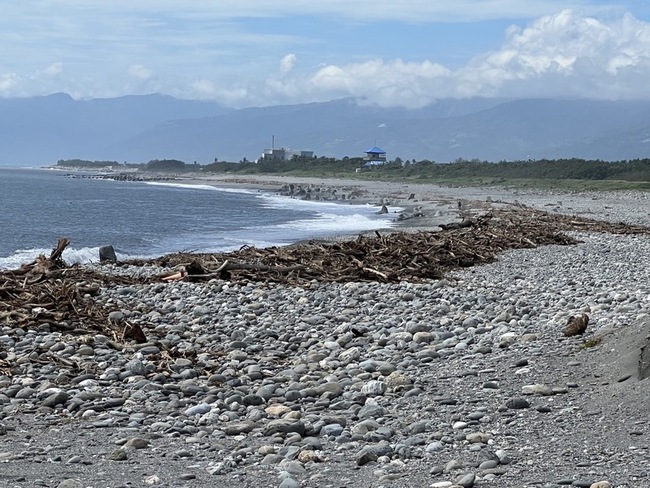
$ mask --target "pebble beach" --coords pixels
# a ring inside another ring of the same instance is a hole
[[[448,273],[444,279],[420,283],[309,283],[301,287],[259,283],[237,284],[215,278],[207,283],[165,282],[106,288],[95,298],[97,305],[116,309],[110,320],[138,324],[152,340],[144,344],[126,343],[116,347],[114,337],[53,332],[46,327],[26,330],[0,321],[0,485],[11,487],[213,487],[264,486],[286,488],[314,487],[555,488],[566,486],[593,488],[650,486],[650,434],[646,413],[650,402],[641,353],[650,330],[650,237],[574,232],[581,244],[504,252],[493,264]],[[404,230],[426,230],[459,219],[459,211],[478,212],[495,204],[522,205],[559,213],[650,226],[650,194],[635,192],[570,193],[545,190],[450,188],[427,185],[270,177],[249,179],[211,178],[210,184],[269,189],[291,182],[359,191],[364,201],[422,213],[397,225]],[[590,318],[585,335],[567,338],[561,333],[569,317],[585,312]],[[152,275],[161,272],[153,266],[119,267],[92,265],[106,272]],[[165,352],[172,348],[185,354],[174,359]]]

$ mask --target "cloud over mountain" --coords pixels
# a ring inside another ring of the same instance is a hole
[[[646,98],[650,95],[647,79],[650,74],[650,24],[639,20],[628,14],[609,21],[603,21],[590,17],[583,17],[570,10],[565,10],[555,15],[542,17],[522,29],[513,27],[509,30],[505,41],[499,50],[478,57],[457,73],[459,81],[470,80],[468,91],[475,93],[478,85],[482,95],[535,96],[573,96],[606,99]]]
[[[549,99],[505,100],[495,98],[445,99],[423,108],[383,108],[350,98],[320,103],[311,103],[233,110],[214,103],[183,100],[157,95],[76,101],[64,93],[45,97],[0,99],[0,165],[36,165],[51,164],[60,159],[80,159],[143,162],[153,159],[179,159],[189,162],[210,163],[216,158],[229,161],[253,160],[275,140],[277,146],[313,151],[320,156],[360,156],[369,146],[378,145],[388,151],[391,158],[452,161],[458,158],[491,160],[489,161],[574,157],[610,160],[648,158],[650,153],[650,101],[553,100]]]
[[[284,82],[302,88],[304,93],[295,95],[309,95],[322,100],[344,96],[364,97],[370,102],[383,106],[422,107],[440,98],[485,96],[506,97],[573,97],[605,99],[646,99],[650,97],[650,85],[646,82],[650,75],[650,24],[639,20],[628,14],[608,21],[582,16],[570,10],[564,10],[557,14],[540,18],[524,28],[511,27],[499,49],[476,57],[464,66],[454,70],[430,61],[412,62],[376,59],[345,65],[332,64],[318,69],[303,80],[289,79]]]
[[[460,0],[453,2],[367,0],[322,2],[225,0],[216,9],[213,1],[201,0],[184,5],[170,0],[133,2],[119,0],[106,4],[85,0],[63,0],[55,5],[44,1],[7,3],[0,19],[0,44],[7,46],[0,64],[0,97],[43,95],[62,91],[80,99],[160,92],[184,99],[206,99],[239,107],[324,101],[352,95],[382,106],[420,107],[443,97],[514,96],[590,97],[604,99],[650,99],[650,89],[645,81],[650,74],[650,23],[650,8],[629,0],[622,0],[614,7],[604,0],[547,1],[483,0]]]

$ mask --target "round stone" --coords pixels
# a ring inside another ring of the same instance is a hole
[[[512,398],[508,400],[507,400],[506,404],[505,404],[507,408],[512,409],[525,409],[530,407],[530,404],[526,399],[517,397],[516,398]]]

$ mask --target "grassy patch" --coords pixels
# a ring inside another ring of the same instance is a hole
[[[602,336],[597,336],[599,337],[594,337],[586,340],[586,341],[582,343],[581,348],[584,349],[589,349],[597,346],[601,343],[603,338]]]
[[[332,177],[371,181],[427,183],[444,186],[465,187],[498,187],[546,189],[560,191],[581,191],[650,190],[650,159],[618,162],[590,161],[574,159],[490,163],[477,161],[463,161],[441,164],[424,161],[405,165],[395,162],[357,172],[364,161],[360,158],[338,160],[333,158],[314,158],[285,161],[265,161],[258,163],[216,163],[205,166],[204,171],[227,172],[235,174],[251,174],[282,175],[299,177]]]
[[[435,178],[422,175],[415,178],[401,178],[395,179],[383,178],[379,175],[372,177],[367,177],[364,173],[361,179],[371,179],[435,184],[443,186],[466,187],[493,187],[528,188],[573,191],[608,191],[631,190],[650,191],[650,182],[640,181],[606,180],[579,180],[569,179],[563,180],[551,179],[517,179],[484,177]]]
[[[357,172],[341,170],[325,170],[318,168],[312,169],[294,169],[282,172],[275,172],[263,171],[259,172],[247,171],[240,171],[236,174],[258,174],[313,178],[341,178],[365,181],[377,181],[428,184],[453,187],[494,187],[543,189],[565,191],[614,191],[629,190],[650,191],[650,181],[600,180],[558,179],[528,179],[485,176],[437,177],[424,174],[412,175],[394,174],[380,170]]]

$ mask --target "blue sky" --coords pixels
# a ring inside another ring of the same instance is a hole
[[[112,0],[108,3],[91,0],[4,0],[0,25],[0,97],[29,96],[65,92],[78,99],[115,97],[130,94],[162,93],[181,98],[211,100],[238,107],[310,102],[353,96],[377,105],[419,107],[447,97],[585,97],[605,99],[650,99],[650,2],[639,0],[576,0],[572,2],[553,0],[279,0]]]

